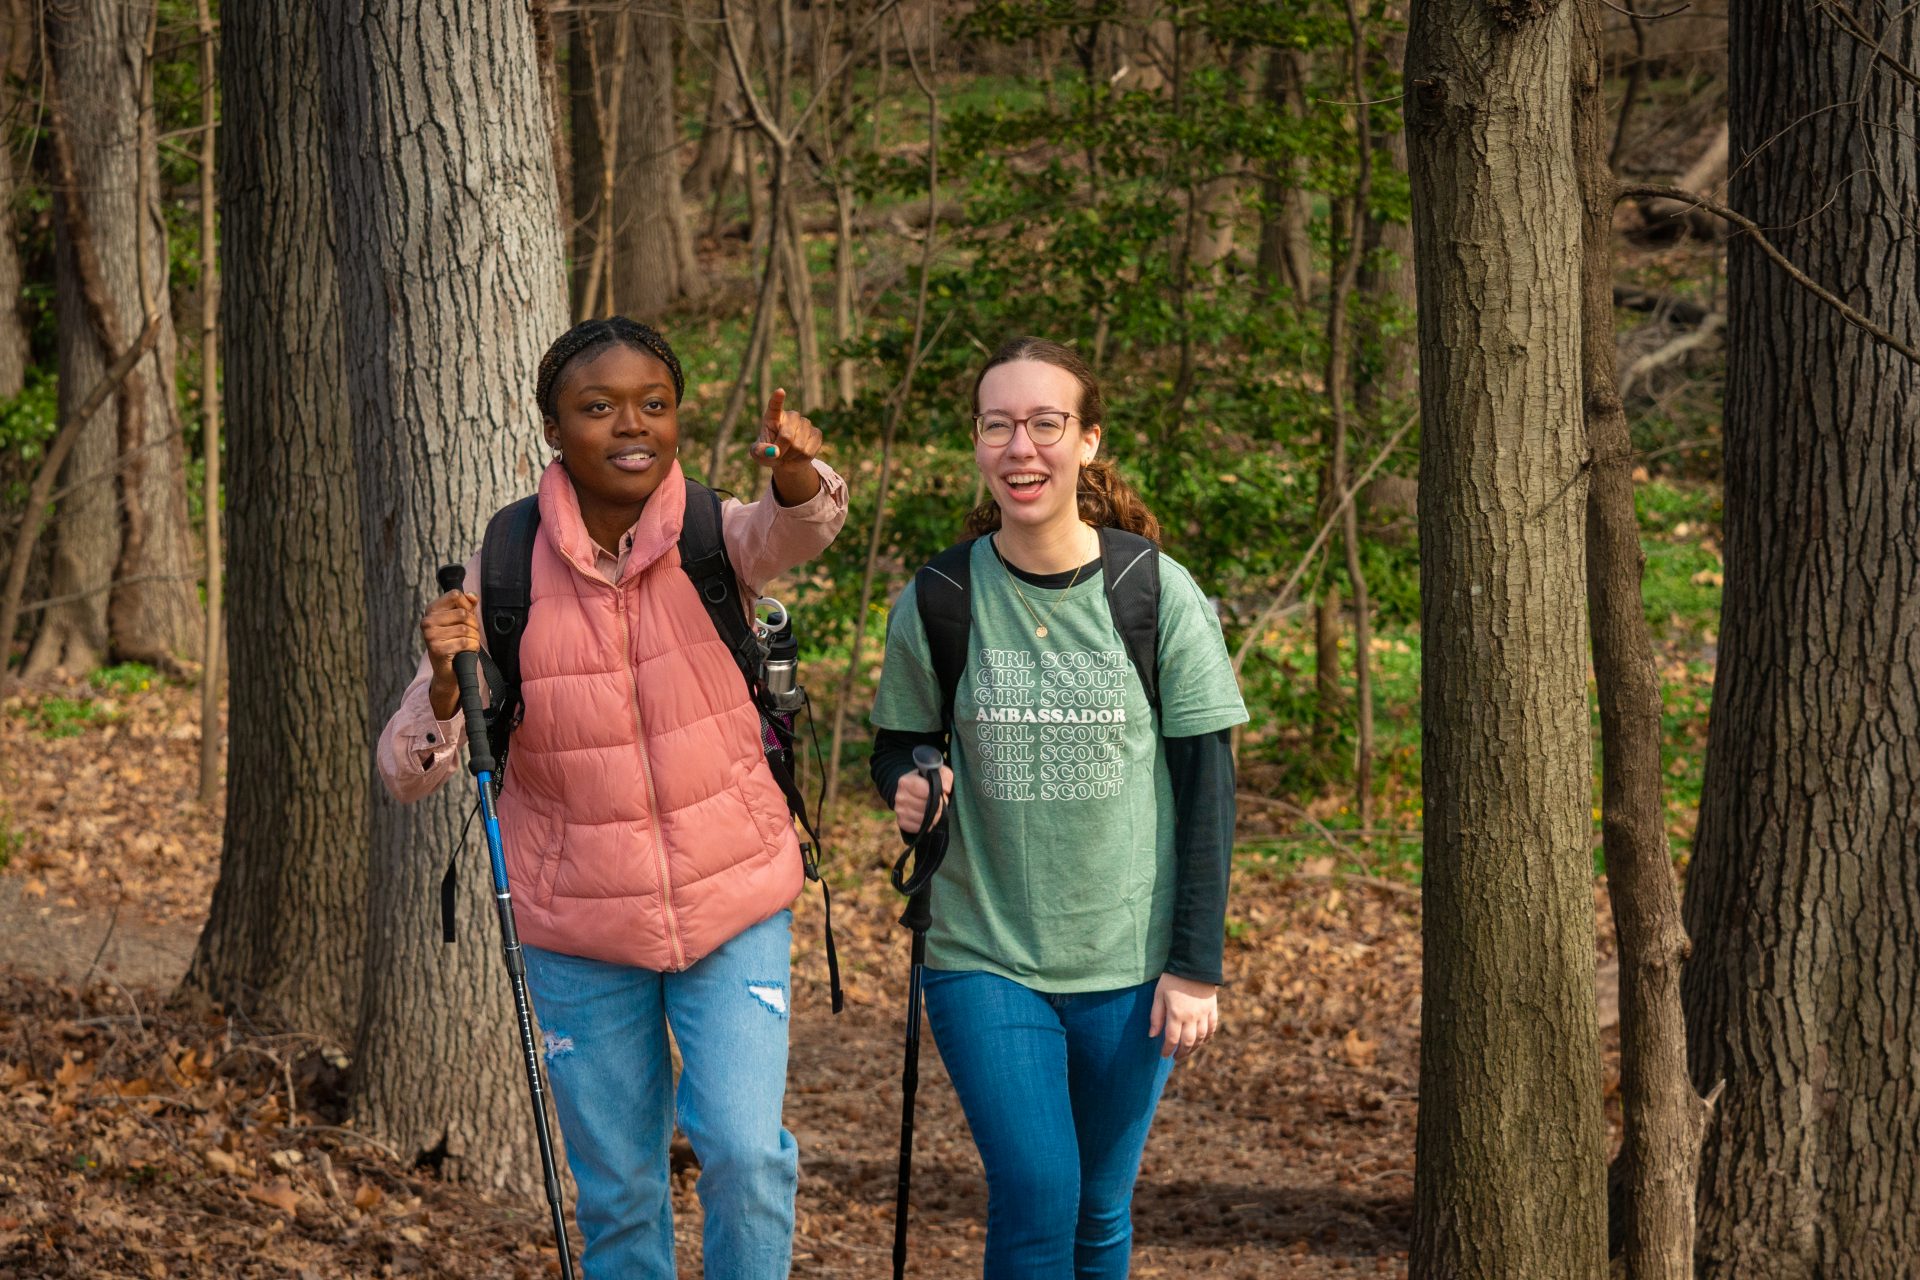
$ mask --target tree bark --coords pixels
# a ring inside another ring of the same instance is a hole
[[[72,170],[54,183],[54,312],[60,326],[60,417],[64,420],[136,331],[143,308],[140,257],[146,258],[146,292],[163,317],[154,353],[128,377],[114,407],[85,425],[67,460],[67,479],[83,480],[60,507],[48,594],[72,599],[47,609],[24,669],[30,677],[61,670],[84,672],[113,652],[158,663],[200,651],[200,607],[194,596],[192,547],[186,536],[186,483],[173,407],[173,324],[167,303],[165,245],[152,204],[154,157],[139,154],[146,38],[153,3],[85,0],[46,11],[46,57],[63,153],[55,168]],[[166,574],[180,581],[140,581],[115,588],[116,575]],[[137,445],[149,445],[116,476],[114,463]],[[142,185],[151,207],[140,210]],[[95,260],[83,269],[83,250]]]
[[[1728,243],[1728,373],[1725,418],[1725,599],[1701,815],[1684,910],[1696,947],[1683,984],[1695,1085],[1727,1084],[1702,1156],[1696,1265],[1714,1278],[1862,1280],[1912,1276],[1920,1245],[1920,859],[1915,858],[1920,765],[1912,744],[1920,703],[1920,596],[1910,586],[1920,574],[1920,366],[1860,331],[1737,233]],[[1729,31],[1732,206],[1759,224],[1795,266],[1910,347],[1920,342],[1920,246],[1913,229],[1920,198],[1920,96],[1887,64],[1920,67],[1920,16],[1907,9],[1733,6]]]
[[[388,716],[413,674],[420,610],[436,594],[435,567],[471,553],[491,512],[534,485],[539,425],[531,394],[539,356],[566,324],[565,286],[553,179],[532,25],[523,9],[475,0],[438,0],[428,7],[394,0],[329,0],[321,5],[336,233],[354,252],[339,259],[347,386],[355,435],[366,581],[370,720]],[[485,875],[464,876],[458,947],[442,948],[437,915],[442,857],[456,845],[471,790],[452,784],[431,799],[403,808],[380,798],[372,806],[365,992],[349,1095],[357,1116],[403,1152],[435,1159],[451,1177],[524,1190],[537,1185],[528,1104]]]
[[[1322,586],[1314,606],[1315,636],[1315,700],[1317,712],[1324,725],[1330,727],[1338,722],[1344,701],[1341,685],[1340,639],[1342,632],[1339,587],[1329,583]],[[1323,524],[1332,517],[1334,505],[1339,502],[1339,494],[1330,494],[1330,467],[1322,466],[1322,491],[1316,511],[1316,519]]]
[[[221,695],[223,684],[223,549],[221,543],[221,393],[218,312],[221,283],[218,266],[217,231],[216,35],[210,0],[197,0],[196,13],[200,43],[202,143],[200,161],[201,235],[201,384],[205,576],[206,589],[201,708],[198,799],[204,806],[214,803],[220,783]]]
[[[1422,1037],[1411,1274],[1416,1280],[1584,1280],[1605,1274],[1605,1172],[1594,985],[1582,521],[1587,488],[1577,317],[1580,233],[1568,90],[1574,19],[1569,6],[1484,5],[1475,0],[1419,0],[1411,9],[1407,80],[1422,379],[1420,510],[1423,659],[1424,917]]]
[[[1606,869],[1620,959],[1621,1094],[1624,1114],[1621,1232],[1627,1280],[1692,1280],[1695,1194],[1700,1144],[1709,1113],[1689,1079],[1680,980],[1688,948],[1665,830],[1660,683],[1641,591],[1644,563],[1634,499],[1632,442],[1616,376],[1612,235],[1616,183],[1607,159],[1610,144],[1602,67],[1602,26],[1599,0],[1579,0],[1574,84],[1574,136],[1583,218],[1582,356],[1585,418],[1593,462],[1586,518],[1587,586],[1602,743],[1602,812]]]
[[[661,9],[635,10],[632,51],[627,61],[615,179],[615,225],[612,270],[615,304],[625,313],[650,323],[671,302],[705,296],[706,282],[696,259],[684,210],[679,155],[679,126],[674,104],[675,66],[675,21]]]
[[[1302,186],[1303,170],[1296,160],[1283,177],[1263,183],[1264,212],[1257,258],[1258,274],[1266,283],[1287,288],[1297,310],[1304,312],[1311,304],[1313,283],[1311,245],[1308,236],[1310,209],[1308,194]],[[1276,49],[1269,54],[1265,93],[1271,109],[1291,114],[1305,113],[1306,55],[1301,51]]]
[[[835,243],[834,266],[835,294],[834,317],[836,342],[843,347],[851,342],[855,332],[855,313],[858,294],[857,270],[854,253],[853,213],[854,191],[846,181],[836,181],[832,192],[835,203]],[[858,395],[857,362],[850,356],[843,355],[835,361],[835,382],[839,404],[843,407],[851,406]],[[930,239],[934,230],[930,223],[927,233]]]
[[[143,21],[139,37],[120,50],[121,57],[136,55],[136,96],[134,221],[127,229],[125,242],[133,253],[136,308],[119,308],[123,315],[143,314],[147,299],[168,318],[147,377],[142,380],[147,402],[143,412],[123,421],[119,478],[122,533],[117,582],[109,598],[108,624],[115,655],[165,668],[177,666],[176,659],[202,657],[205,622],[197,587],[198,552],[190,523],[180,414],[175,400],[174,337],[170,311],[166,230],[159,199],[158,153],[153,116],[154,8],[137,4],[122,9],[126,16]],[[138,426],[138,434],[128,435],[128,425]],[[93,167],[83,158],[83,174]],[[109,352],[118,342],[102,344]]]
[[[1409,401],[1416,393],[1416,335],[1407,328],[1393,329],[1413,314],[1416,292],[1412,225],[1369,213],[1366,223],[1366,250],[1359,287],[1369,303],[1361,319],[1361,342],[1376,364],[1355,388],[1355,406],[1363,418],[1375,418],[1382,406]],[[1375,170],[1404,175],[1408,164],[1405,128],[1383,130],[1374,137]],[[1391,28],[1382,35],[1378,60],[1395,73],[1402,71],[1405,55],[1405,33]],[[1405,6],[1397,3],[1389,7],[1388,19],[1400,19]]]
[[[571,216],[568,240],[570,268],[570,313],[577,321],[590,318],[586,309],[589,289],[597,289],[604,272],[603,264],[596,279],[594,268],[594,247],[598,239],[598,222],[602,199],[602,171],[599,111],[594,96],[599,90],[593,71],[597,56],[590,53],[595,15],[586,11],[568,14],[568,96],[570,119]]]
[[[743,111],[738,83],[724,49],[716,48],[712,54],[712,67],[707,87],[707,101],[695,159],[683,178],[682,191],[688,205],[697,206],[715,196],[726,180],[729,171],[736,128]],[[718,14],[718,4],[707,4],[702,13],[710,19]]]
[[[0,148],[0,230],[6,233],[0,236],[0,399],[12,398],[22,390],[30,361],[29,336],[18,303],[24,281],[16,239],[16,224],[13,212],[16,192],[12,148]],[[0,119],[13,120],[16,99],[13,86],[24,82],[31,65],[36,36],[33,8],[27,0],[5,0],[4,10],[0,10]],[[7,653],[7,645],[0,642],[0,659]]]
[[[348,1045],[358,1019],[365,953],[370,731],[366,698],[367,636],[355,454],[344,369],[319,47],[311,11],[303,6],[233,5],[222,20],[219,77],[227,118],[249,124],[220,131],[225,392],[234,425],[228,443],[229,568],[234,597],[248,604],[229,618],[230,734],[227,811],[219,879],[185,984],[233,1007],[266,1013]],[[382,456],[408,441],[389,439]]]
[[[798,407],[805,411],[816,411],[825,404],[824,378],[815,308],[812,293],[812,275],[792,193],[789,186],[782,216],[775,233],[780,238],[782,259],[781,281],[790,321],[794,327],[797,365],[796,376],[804,400]]]
[[[1363,264],[1371,210],[1373,140],[1368,107],[1355,107],[1358,145],[1355,186],[1348,200],[1346,256],[1332,281],[1327,326],[1326,387],[1332,424],[1329,470],[1335,503],[1348,487],[1348,453],[1351,434],[1347,402],[1351,375],[1349,311]],[[1341,506],[1345,560],[1353,609],[1356,730],[1354,811],[1360,828],[1371,828],[1373,727],[1370,596],[1361,561],[1357,505],[1349,500]],[[1366,44],[1355,0],[1346,0],[1350,38],[1349,57],[1350,79],[1358,102],[1364,102]]]

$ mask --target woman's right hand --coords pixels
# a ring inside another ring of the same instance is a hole
[[[911,836],[919,833],[927,813],[929,792],[928,784],[924,776],[916,771],[902,777],[896,787],[894,806],[898,826],[904,835]],[[942,765],[941,776],[943,803],[951,798],[953,773],[949,766]]]
[[[452,590],[430,603],[421,623],[421,631],[432,666],[429,694],[435,716],[444,721],[452,718],[459,706],[459,688],[452,661],[456,654],[481,649],[481,630],[477,611],[478,597],[463,590]]]

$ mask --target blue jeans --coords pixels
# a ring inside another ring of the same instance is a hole
[[[577,1191],[576,1217],[585,1241],[583,1265],[588,1280],[673,1280],[675,1273],[668,1143],[676,1117],[701,1164],[697,1188],[705,1209],[704,1262],[709,1280],[780,1280],[790,1266],[798,1156],[794,1139],[781,1125],[787,1060],[791,913],[784,911],[740,934],[683,972],[661,973],[526,947],[528,981],[542,1030],[546,1066]],[[670,1026],[684,1067],[676,1095],[668,1038]]]
[[[1160,1056],[1162,1037],[1148,1037],[1155,982],[1113,991],[1050,996],[988,972],[924,970],[924,995],[928,1021],[981,1155],[989,1191],[985,1280],[1120,1280],[1127,1275],[1132,1234],[1130,1202],[1149,1127],[1172,1062]]]

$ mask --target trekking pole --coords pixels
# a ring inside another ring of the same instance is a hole
[[[905,1274],[915,1103],[917,1090],[926,934],[930,924],[930,888],[933,875],[944,858],[948,836],[941,780],[942,754],[930,745],[919,745],[913,751],[914,768],[928,783],[927,807],[918,833],[908,839],[909,847],[896,862],[892,872],[893,886],[909,898],[900,922],[911,931],[910,970],[902,1083],[902,1115],[896,1198],[893,1255],[893,1280],[902,1280]]]
[[[453,663],[469,738],[469,767],[476,780],[485,835],[489,849],[495,900],[501,929],[503,950],[516,1008],[521,1047],[533,1105],[535,1126],[562,1280],[574,1280],[575,1276],[567,1237],[558,1174],[548,1122],[537,1047],[532,1028],[524,956],[515,925],[498,821],[493,806],[493,762],[479,682],[477,650],[455,654]],[[463,565],[445,565],[436,574],[442,593],[462,588],[465,576]]]

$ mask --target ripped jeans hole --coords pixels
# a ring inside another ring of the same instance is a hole
[[[570,1056],[575,1052],[575,1043],[573,1037],[548,1030],[543,1032],[544,1059],[550,1063],[559,1058]]]
[[[767,1009],[783,1018],[788,1014],[787,992],[784,984],[773,982],[756,982],[748,981],[745,990]]]

